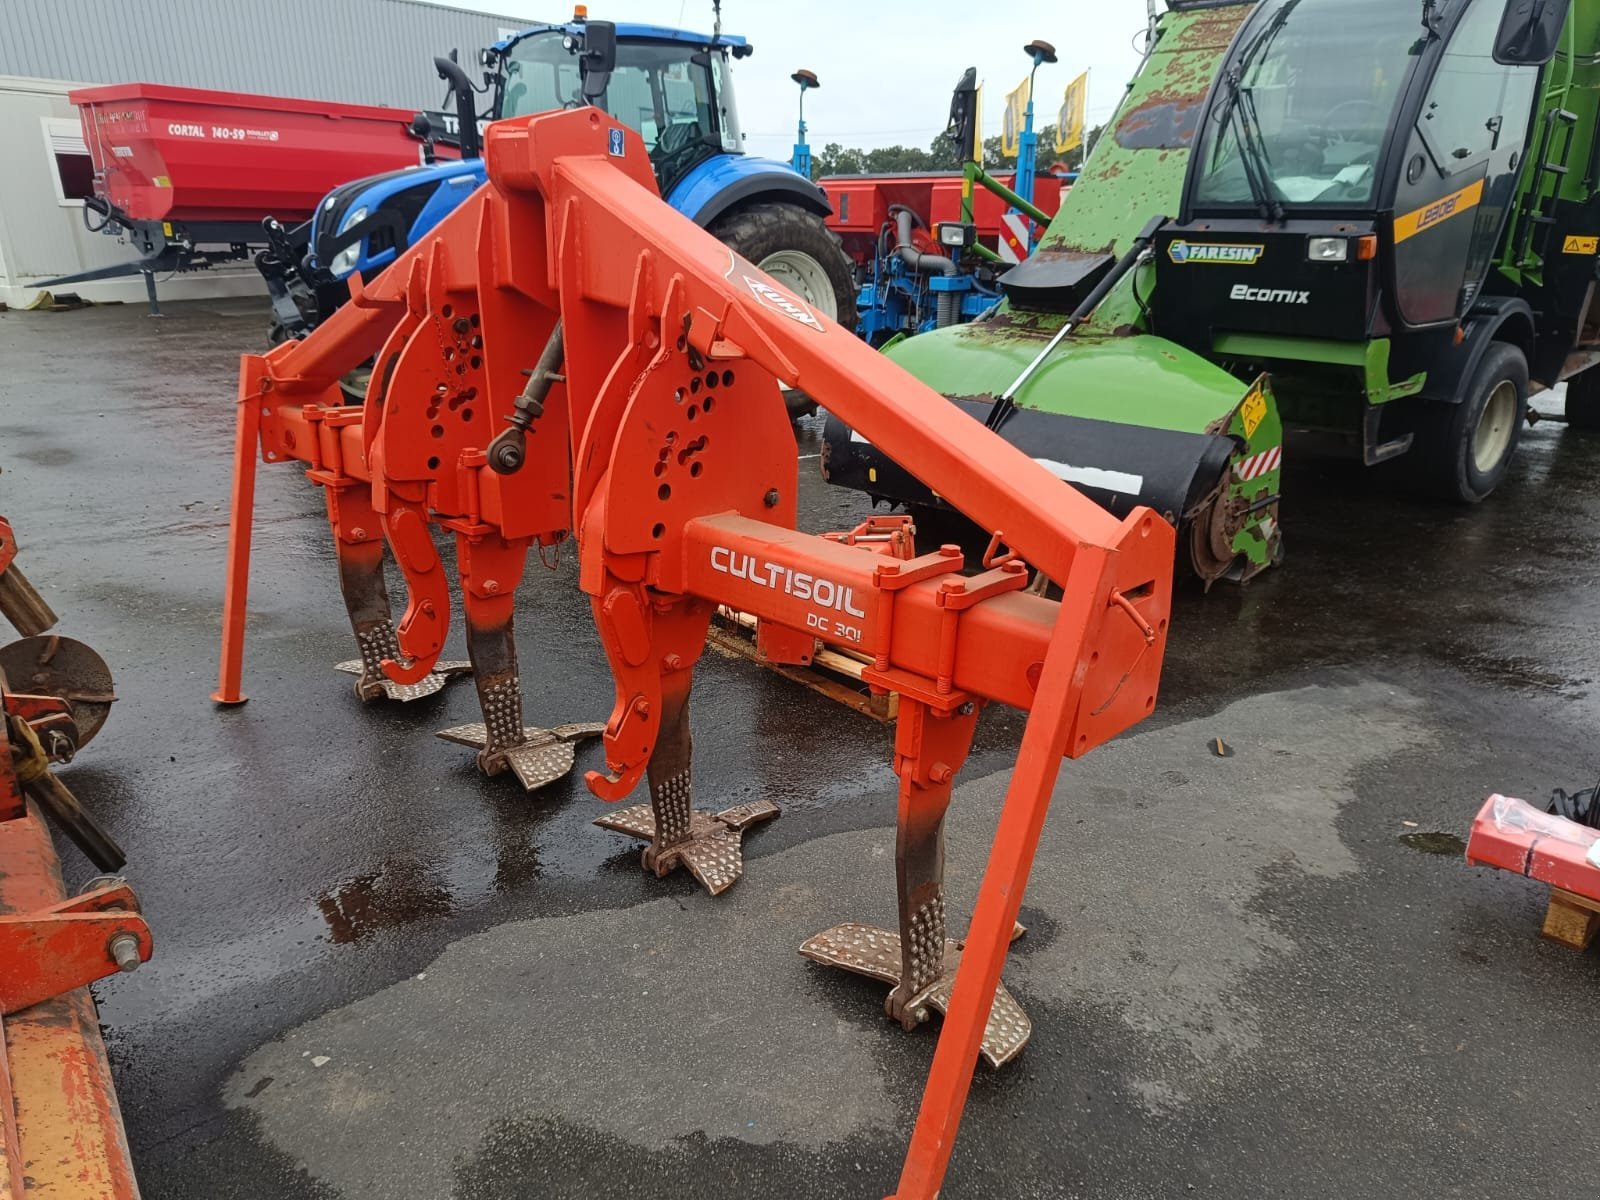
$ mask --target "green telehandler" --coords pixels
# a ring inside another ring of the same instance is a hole
[[[1529,413],[1528,395],[1569,380],[1566,417],[1574,428],[1600,428],[1600,315],[1595,298],[1600,235],[1600,0],[1170,0],[1140,71],[1034,256],[1003,279],[1006,301],[986,320],[909,339],[889,351],[900,364],[1115,512],[1148,503],[1173,521],[1199,578],[1244,580],[1273,563],[1280,549],[1278,506],[1286,434],[1294,452],[1336,449],[1372,466],[1394,460],[1432,493],[1457,502],[1481,502],[1502,481]],[[829,420],[824,469],[831,481],[932,514],[940,501],[840,422]]]

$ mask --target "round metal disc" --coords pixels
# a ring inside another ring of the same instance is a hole
[[[1226,473],[1217,489],[1191,516],[1188,524],[1191,565],[1195,573],[1207,588],[1229,570],[1239,555],[1232,545],[1243,522],[1239,505],[1229,503]]]
[[[71,638],[45,635],[23,639],[0,648],[0,672],[4,673],[9,689],[14,692],[54,696],[67,701],[79,733],[78,746],[86,745],[101,728],[115,699],[110,669],[101,657],[88,646]]]

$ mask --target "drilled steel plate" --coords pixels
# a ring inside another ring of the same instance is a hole
[[[103,725],[116,698],[110,669],[101,657],[88,646],[71,638],[44,635],[19,640],[0,649],[0,668],[13,692],[53,696],[67,701],[78,732],[77,747],[86,746]]]
[[[1031,1036],[1031,1021],[1002,981],[996,989],[980,1050],[993,1068],[1003,1066],[1020,1054]],[[946,975],[928,994],[927,1003],[943,1016],[947,1013],[955,972],[947,957]]]
[[[471,663],[461,661],[443,661],[437,664],[433,672],[414,684],[399,684],[380,674],[373,679],[390,701],[405,702],[418,700],[436,694],[454,679],[471,674]],[[350,660],[334,665],[337,671],[358,676],[363,676],[363,663],[359,660]]]
[[[552,741],[539,744],[526,744],[504,750],[507,762],[526,791],[533,791],[564,778],[574,767],[576,754],[574,744],[566,742]]]
[[[596,723],[563,725],[551,730],[530,726],[523,727],[523,743],[503,750],[507,762],[525,790],[532,791],[550,784],[566,776],[574,768],[577,741],[603,733],[605,725]],[[487,746],[488,734],[485,723],[475,722],[439,731],[436,737],[480,751]]]
[[[595,825],[645,840],[653,840],[655,829],[655,818],[650,804],[646,803],[619,810],[609,812],[593,821]]]
[[[898,933],[854,923],[837,926],[808,939],[799,949],[802,955],[821,964],[838,967],[896,986],[901,979],[901,940]],[[1031,1021],[1003,983],[998,984],[980,1048],[984,1058],[996,1069],[1018,1056],[1031,1036]],[[961,943],[946,939],[944,969],[940,979],[923,993],[920,1001],[945,1016],[961,955]]]
[[[575,741],[603,735],[606,729],[606,722],[591,722],[589,723],[570,723],[557,726],[549,730],[550,734],[563,741]]]
[[[529,743],[548,744],[552,742],[574,742],[601,735],[605,729],[604,723],[576,723],[558,726],[552,729],[529,726],[524,726],[523,739]],[[439,731],[435,735],[447,741],[481,750],[487,743],[487,729],[483,722],[473,722]]]
[[[691,812],[691,838],[667,851],[678,859],[712,895],[719,895],[742,877],[742,832],[752,824],[777,817],[781,812],[772,801],[762,800],[714,814],[699,810]],[[654,841],[657,822],[652,805],[647,803],[605,813],[594,821],[595,825],[648,841]]]

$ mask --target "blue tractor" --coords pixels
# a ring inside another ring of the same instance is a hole
[[[856,320],[852,267],[837,239],[823,224],[832,210],[822,190],[786,163],[745,155],[734,95],[730,64],[753,53],[746,39],[716,31],[712,36],[650,25],[588,21],[581,11],[570,23],[539,25],[496,43],[481,54],[484,86],[478,89],[454,57],[434,59],[454,101],[454,114],[420,113],[412,129],[425,146],[422,165],[350,182],[328,194],[309,223],[293,231],[268,221],[269,249],[256,260],[273,295],[273,342],[303,335],[348,298],[348,280],[356,271],[369,281],[485,182],[479,123],[593,104],[639,133],[648,147],[662,195],[669,203],[832,319],[851,328]],[[458,145],[460,160],[435,157],[434,142]],[[488,113],[478,113],[474,97],[480,91],[492,96]]]

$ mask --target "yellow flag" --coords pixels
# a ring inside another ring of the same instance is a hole
[[[1025,124],[1026,109],[1029,101],[1031,77],[1026,77],[1019,85],[1017,89],[1007,95],[1002,137],[1002,153],[1006,156],[1018,156],[1020,152],[1020,140]]]
[[[1054,148],[1057,154],[1066,154],[1083,144],[1085,127],[1088,74],[1087,70],[1066,88],[1062,105],[1057,118]]]

